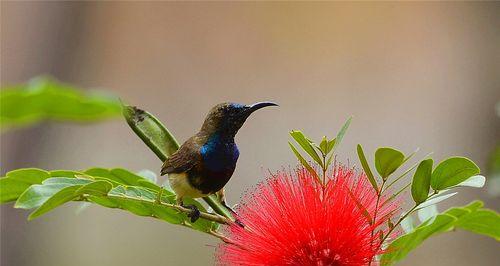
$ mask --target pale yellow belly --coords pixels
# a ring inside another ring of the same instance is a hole
[[[207,196],[207,194],[203,194],[200,190],[198,190],[190,185],[187,178],[187,174],[185,173],[172,173],[168,175],[170,186],[173,190],[177,196],[177,197],[181,199],[186,196],[192,198],[197,198]]]

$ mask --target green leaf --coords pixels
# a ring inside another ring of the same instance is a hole
[[[403,162],[405,157],[403,153],[399,151],[392,148],[385,147],[383,148],[379,148],[375,153],[375,166],[378,172],[381,176],[383,180],[384,180],[401,166]]]
[[[84,174],[84,173],[76,171],[66,170],[53,170],[49,172],[51,177],[63,177],[72,178],[76,178],[79,176],[83,176]]]
[[[488,236],[500,241],[500,215],[494,211],[485,209],[474,211],[466,215],[457,222],[456,226],[461,229]]]
[[[119,186],[114,188],[109,192],[110,197],[111,196],[117,196],[115,195],[121,196],[135,198],[143,199],[153,201],[157,198],[154,192],[138,187],[129,186],[125,187],[123,186]]]
[[[21,182],[12,178],[5,177],[0,179],[0,202],[3,203],[9,202],[17,199],[31,184],[29,183]]]
[[[160,159],[163,162],[173,153],[179,148],[179,144],[175,138],[170,132],[158,119],[148,112],[132,106],[123,106],[123,115],[126,121],[132,129],[143,141]]]
[[[352,120],[352,117],[349,117],[344,124],[334,140],[332,150],[334,149],[341,144],[343,138],[346,132],[349,127]]]
[[[28,188],[24,193],[20,195],[15,204],[13,208],[30,209],[35,208],[40,206],[48,199],[62,189],[71,185],[67,184],[52,184],[48,185],[34,185]]]
[[[328,150],[328,141],[326,137],[327,136],[323,136],[322,141],[320,143],[319,147],[322,153],[323,154],[325,155],[329,153]]]
[[[377,183],[369,166],[365,156],[361,145],[359,143],[357,146],[357,153],[363,169],[369,180],[371,184],[377,193],[379,193],[379,191]]]
[[[145,178],[125,169],[119,168],[110,169],[100,168],[92,168],[85,171],[83,173],[96,177],[102,177],[120,184],[127,185],[137,186],[140,180],[146,180]]]
[[[52,177],[43,181],[42,184],[46,185],[49,184],[56,184],[69,185],[67,186],[74,185],[84,185],[92,182],[94,180],[90,179],[78,178],[56,177]]]
[[[100,181],[96,181],[85,185],[76,191],[77,194],[86,194],[99,196],[100,195],[106,195],[112,188],[113,187],[111,183],[107,181],[101,180]]]
[[[293,145],[292,143],[288,142],[288,143],[294,154],[295,154],[299,161],[311,174],[312,175],[321,182],[321,180],[316,172],[303,157],[297,150]]]
[[[21,126],[25,126],[47,120],[68,121],[87,122],[100,120],[120,115],[121,109],[121,105],[116,97],[111,96],[101,92],[77,89],[69,85],[61,83],[49,78],[36,78],[27,83],[12,87],[3,88],[0,92],[0,126],[2,130]]]
[[[443,213],[437,215],[433,221],[428,220],[420,225],[411,232],[401,236],[392,242],[386,250],[390,251],[382,255],[381,262],[382,265],[390,265],[405,258],[408,254],[418,246],[425,240],[431,236],[457,228],[488,236],[498,240],[500,239],[500,215],[492,210],[485,209],[481,209],[482,205],[481,201],[476,201],[466,206],[460,207],[453,207]]]
[[[78,196],[75,192],[83,185],[75,185],[73,186],[65,187],[53,195],[48,199],[37,209],[28,217],[28,220],[32,220],[40,216],[61,205],[74,199]]]
[[[295,130],[290,132],[290,134],[295,141],[299,144],[306,153],[310,155],[313,160],[321,166],[323,166],[322,160],[316,152],[314,148],[311,143],[301,131],[295,131]]]
[[[24,169],[19,169],[12,171],[8,172],[5,177],[0,178],[0,203],[4,203],[14,201],[27,189],[33,184],[40,184],[44,180],[49,177],[51,177],[49,173],[43,170],[34,168],[28,168]]]
[[[30,209],[35,208],[40,206],[51,197],[61,190],[67,187],[78,185],[82,185],[87,184],[93,182],[90,180],[70,178],[48,178],[41,184],[33,185],[29,187],[25,192],[20,195],[15,204],[13,208]]]
[[[26,168],[24,169],[19,169],[11,171],[6,174],[6,177],[8,177],[21,181],[32,184],[38,184],[42,182],[46,179],[50,177],[50,173],[44,170],[35,168]]]
[[[479,174],[480,171],[478,167],[475,163],[468,159],[463,157],[452,157],[443,161],[436,167],[432,173],[431,180],[431,187],[435,190],[440,190],[448,188],[457,185],[475,175]]]
[[[142,187],[147,188],[156,192],[158,192],[160,190],[160,186],[156,185],[157,184],[152,183],[148,180],[139,180],[138,182],[138,186]],[[168,180],[167,181],[168,183]]]
[[[329,154],[333,149],[335,146],[336,140],[335,138],[333,139],[328,141],[326,150],[326,154]]]
[[[428,159],[420,162],[415,173],[413,177],[411,190],[413,199],[415,203],[419,204],[425,201],[428,197],[429,192],[430,188],[430,182],[432,170],[433,161],[432,159]]]

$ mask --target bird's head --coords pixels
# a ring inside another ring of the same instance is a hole
[[[271,102],[260,102],[250,105],[246,105],[235,103],[222,103],[215,106],[210,110],[205,120],[201,130],[202,132],[211,133],[219,133],[225,136],[234,137],[237,132],[249,116],[255,111],[268,106],[279,106],[275,103]]]

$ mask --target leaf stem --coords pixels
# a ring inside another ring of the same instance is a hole
[[[326,161],[326,154],[323,154],[322,152],[323,164],[322,168],[323,172],[323,187],[327,186],[326,185],[326,174],[327,170]]]
[[[382,194],[383,189],[386,182],[386,178],[385,180],[383,179],[379,189],[377,192],[377,198],[374,213],[372,221],[372,225],[375,225],[379,207],[380,201]],[[371,232],[371,238],[370,247],[374,246],[373,245],[373,240],[375,229],[375,226]],[[371,260],[369,264],[370,266],[373,260]]]

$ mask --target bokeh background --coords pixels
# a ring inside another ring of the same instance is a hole
[[[224,101],[250,103],[261,100],[275,100],[282,107],[258,112],[249,120],[237,136],[241,154],[237,170],[227,187],[229,202],[237,203],[245,191],[263,179],[268,169],[275,170],[297,163],[287,146],[288,130],[300,129],[317,139],[324,135],[334,136],[347,117],[354,115],[354,120],[339,152],[339,159],[356,165],[355,145],[362,142],[369,155],[379,146],[394,146],[407,153],[420,146],[421,156],[432,150],[437,160],[452,155],[467,155],[484,168],[489,154],[500,137],[500,126],[494,107],[500,96],[500,3],[185,3],[163,2],[1,2],[1,85],[23,82],[38,74],[49,74],[59,79],[84,87],[108,89],[126,101],[145,108],[157,115],[182,142],[198,129],[207,111],[212,105]],[[26,222],[27,212],[1,206],[1,266],[106,265],[211,265],[217,241],[209,236],[154,220],[95,206],[77,215],[74,204],[69,204],[37,220]],[[88,125],[45,123],[32,128],[9,131],[1,135],[1,174],[19,167],[83,169],[93,166],[112,167],[122,166],[133,170],[150,169],[158,172],[161,164],[130,130],[124,121],[118,120]],[[500,260],[499,244],[491,239],[465,232],[454,232],[431,238],[399,265],[493,265]],[[464,204],[477,197],[485,200],[486,206],[498,210],[500,202],[478,189],[463,189],[456,198],[440,206],[440,211],[453,204]]]

